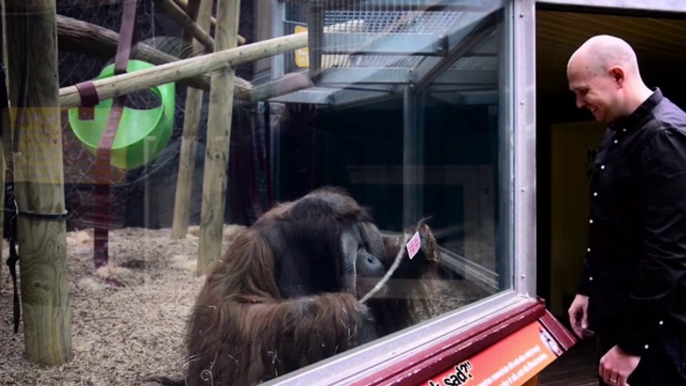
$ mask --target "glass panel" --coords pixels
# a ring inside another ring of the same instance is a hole
[[[512,211],[511,34],[504,0],[378,0],[307,2],[260,0],[56,1],[37,0],[24,4],[13,2],[4,10],[2,75],[10,89],[1,88],[4,196],[2,255],[16,271],[17,307],[13,304],[15,276],[0,266],[0,317],[18,322],[16,335],[0,334],[1,355],[13,366],[0,372],[15,383],[141,383],[151,375],[187,380],[187,384],[254,384],[277,378],[367,345],[384,343],[388,336],[512,289]],[[133,34],[136,47],[127,59],[127,42]]]

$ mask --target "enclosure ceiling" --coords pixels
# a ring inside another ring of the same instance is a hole
[[[487,18],[492,11],[499,8],[495,1],[493,7],[474,10],[413,11],[409,10],[329,10],[324,12],[324,22],[326,26],[358,20],[364,20],[363,30],[325,33],[322,56],[323,73],[313,89],[299,91],[272,99],[279,102],[337,105],[360,102],[385,96],[397,92],[404,85],[426,83],[430,78],[432,86],[452,86],[454,91],[463,96],[472,91],[492,90],[498,92],[498,36],[496,32],[496,24]],[[305,24],[286,19],[286,23]],[[440,74],[434,71],[441,66]],[[472,38],[477,32],[480,38]]]
[[[570,55],[584,40],[593,35],[605,33],[621,36],[632,44],[636,49],[644,78],[649,85],[658,85],[663,88],[679,90],[684,87],[682,81],[672,74],[683,74],[683,65],[686,61],[686,20],[644,17],[539,10],[536,17],[537,39],[537,98],[543,101],[558,101],[562,98],[571,99],[571,93],[567,93],[566,64]],[[366,53],[361,55],[349,55],[342,61],[335,57],[338,68],[328,68],[317,88],[306,97],[314,103],[331,104],[333,100],[330,95],[347,92],[346,87],[357,86],[364,89],[373,80],[380,83],[389,90],[398,90],[390,86],[415,82],[422,76],[422,72],[437,65],[442,57],[427,55],[400,55]],[[465,95],[473,95],[484,88],[497,91],[497,74],[498,56],[497,33],[493,32],[454,63],[438,82],[466,89]],[[442,20],[454,20],[451,31],[465,31],[460,37],[464,37],[474,26],[461,24],[459,15],[470,12],[447,11]],[[434,18],[418,18],[416,23],[405,29],[419,35],[426,31],[437,31],[436,27],[422,30],[422,23]],[[378,30],[380,23],[375,23],[374,19],[384,19],[386,12],[367,12],[363,15],[371,20],[369,25]],[[328,20],[339,20],[355,15],[348,12],[328,11]],[[327,57],[323,64],[330,67],[334,64],[333,57]],[[397,18],[398,12],[388,10],[389,18]],[[293,94],[276,99],[288,101]],[[474,13],[477,19],[483,18],[484,13]],[[472,81],[477,80],[477,84],[466,84],[465,79]],[[371,92],[358,95],[378,97]],[[403,34],[403,29],[395,29],[394,34]],[[385,44],[389,47],[393,44],[390,38]],[[379,90],[379,83],[373,86]],[[351,99],[347,97],[339,100]]]
[[[564,97],[573,104],[573,95],[567,91],[566,67],[569,57],[578,46],[591,36],[598,34],[611,34],[624,38],[636,49],[644,80],[651,86],[658,86],[682,93],[683,81],[679,79],[686,62],[686,20],[682,15],[681,20],[631,16],[607,15],[539,10],[536,17],[537,39],[537,71],[538,99],[544,101],[559,100]]]

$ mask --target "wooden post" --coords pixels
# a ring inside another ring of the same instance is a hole
[[[179,7],[185,11],[187,11],[188,4],[188,0],[174,0],[175,4]],[[245,38],[240,35],[237,36],[238,44],[238,45],[242,45],[246,43],[246,42]],[[210,22],[211,27],[216,28],[216,19],[213,17],[211,17]],[[202,29],[209,32],[209,28],[204,28]]]
[[[235,67],[222,68],[212,74],[208,126],[207,143],[205,157],[205,166],[202,196],[201,218],[197,274],[202,276],[220,256],[221,252],[227,182],[227,174],[234,96],[234,79]],[[227,50],[236,47],[239,21],[240,0],[218,0],[217,11],[217,27],[215,37],[215,51]]]
[[[5,213],[6,206],[5,188],[7,183],[11,181],[12,173],[6,173],[12,170],[12,144],[11,125],[10,112],[8,106],[9,97],[7,88],[4,92],[0,92],[0,97],[7,97],[7,101],[1,102],[0,117],[2,121],[2,130],[0,133],[0,204],[3,208],[0,212],[0,283],[2,282],[3,272],[8,268],[6,264],[7,259],[2,255],[5,216],[13,216],[13,213]],[[5,88],[8,81],[6,75],[0,79]],[[0,73],[7,74],[4,72],[0,71]],[[3,40],[3,47],[5,45]]]
[[[174,19],[184,30],[184,37],[186,33],[190,33],[200,42],[209,53],[214,50],[214,41],[207,31],[209,31],[209,22],[207,27],[203,28],[197,23],[172,0],[156,0],[157,4],[161,5],[167,15]]]
[[[2,205],[2,210],[0,210],[0,283],[2,283],[3,272],[6,268],[5,261],[6,261],[3,257],[2,251],[3,243],[4,238],[2,236],[4,232],[5,193],[6,179],[6,172],[5,153],[4,148],[6,138],[4,133],[0,133],[0,141],[3,141],[0,144],[0,205]],[[3,83],[6,79],[2,79]]]
[[[6,259],[3,257],[2,250],[4,238],[5,204],[5,189],[7,182],[7,177],[6,172],[8,168],[7,157],[11,156],[11,145],[12,141],[11,134],[11,121],[8,108],[9,104],[9,96],[7,88],[7,80],[6,71],[0,71],[3,76],[0,79],[1,84],[0,87],[0,98],[8,98],[0,103],[0,120],[2,120],[2,128],[0,131],[0,205],[2,205],[2,209],[0,209],[0,283],[2,283],[3,272],[6,268]],[[1,46],[5,48],[4,33],[4,29],[0,29],[0,38]],[[6,62],[6,57],[3,56],[3,66]],[[3,19],[0,27],[5,24]],[[4,11],[4,4],[1,11]],[[12,165],[10,160],[9,165]]]
[[[20,135],[18,154],[14,154],[14,172],[17,205],[20,213],[18,220],[18,243],[20,255],[20,271],[25,353],[27,359],[42,366],[56,366],[69,361],[72,357],[71,322],[66,263],[66,242],[63,162],[61,134],[61,118],[58,100],[58,55],[56,25],[56,6],[54,0],[3,0],[6,40],[5,51],[11,105],[13,109],[14,136]],[[19,91],[25,75],[28,75],[27,93]]]
[[[179,239],[186,237],[189,224],[191,195],[197,145],[197,139],[201,115],[203,91],[189,86],[187,93],[183,132],[180,154],[179,167],[176,190],[174,215],[172,231],[172,238]],[[191,19],[196,21],[199,27],[205,30],[209,29],[210,18],[213,4],[213,0],[192,0],[187,9]],[[198,41],[194,41],[191,33],[184,33],[184,41],[193,44],[194,50],[203,46]]]

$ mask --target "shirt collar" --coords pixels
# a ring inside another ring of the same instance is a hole
[[[650,114],[654,107],[658,105],[663,98],[663,94],[659,88],[652,88],[653,92],[650,97],[643,102],[640,106],[629,115],[618,120],[609,126],[610,130],[616,131],[623,128],[630,129],[636,126],[646,118]]]

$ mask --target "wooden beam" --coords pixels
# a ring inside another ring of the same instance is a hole
[[[227,167],[230,157],[230,143],[233,108],[234,82],[235,65],[231,65],[219,69],[212,74],[212,84],[210,95],[207,141],[205,156],[205,168],[203,178],[201,217],[199,240],[199,248],[196,274],[205,275],[221,255],[223,230],[227,185]],[[236,46],[239,20],[240,0],[218,0],[217,7],[217,26],[215,51],[230,50]],[[242,181],[233,181],[230,183],[245,183]]]
[[[177,5],[171,0],[156,0],[156,3],[160,5],[167,15],[173,19],[186,31],[192,34],[205,48],[209,52],[213,51],[215,43],[213,38],[191,18]]]
[[[219,50],[213,53],[199,56],[161,65],[154,68],[123,74],[93,82],[101,100],[109,99],[118,96],[149,89],[166,83],[179,81],[201,75],[251,62],[298,49],[307,46],[307,33],[306,31],[223,50]],[[76,107],[80,105],[80,98],[76,86],[69,86],[60,89],[60,105],[65,108]],[[340,30],[350,31],[352,26],[362,25],[362,21],[356,20],[335,25],[326,28],[325,32]],[[249,97],[249,93],[245,96],[237,86],[235,92],[237,97]]]
[[[18,219],[18,243],[20,255],[20,275],[25,351],[24,358],[41,366],[58,366],[72,359],[71,314],[68,294],[66,228],[64,215],[65,209],[61,119],[58,96],[58,45],[56,27],[55,0],[2,0],[6,35],[4,51],[11,105],[14,109],[12,120],[16,129],[14,135],[20,135],[18,154],[14,154],[14,168],[16,199],[20,215]],[[22,87],[25,78],[26,87]]]
[[[119,37],[118,33],[102,27],[65,16],[57,15],[58,46],[60,50],[81,53],[107,60],[115,57]],[[133,58],[145,61],[156,65],[160,65],[179,61],[180,58],[168,54],[142,43],[138,43],[138,48]],[[201,74],[194,77],[183,79],[182,82],[190,86],[207,91],[211,88],[209,76]],[[242,98],[248,95],[251,89],[250,83],[242,78],[237,78],[237,94]],[[202,52],[200,49],[193,52]]]
[[[175,197],[175,204],[172,228],[172,238],[180,239],[185,237],[188,230],[190,215],[192,186],[197,146],[197,140],[201,115],[203,91],[195,88],[188,88],[187,94],[180,154],[179,167]],[[201,28],[208,29],[213,4],[213,0],[192,0],[187,9],[191,18],[196,21]],[[194,49],[201,48],[199,42],[193,40],[192,34],[184,34],[184,41],[193,45]]]
[[[174,0],[177,6],[178,6],[182,9],[187,11],[188,4],[188,0]],[[240,35],[238,35],[238,45],[241,45],[246,44],[246,39]],[[212,28],[216,28],[216,19],[213,17],[211,17],[211,26]],[[205,30],[209,30],[209,28],[205,28]]]

